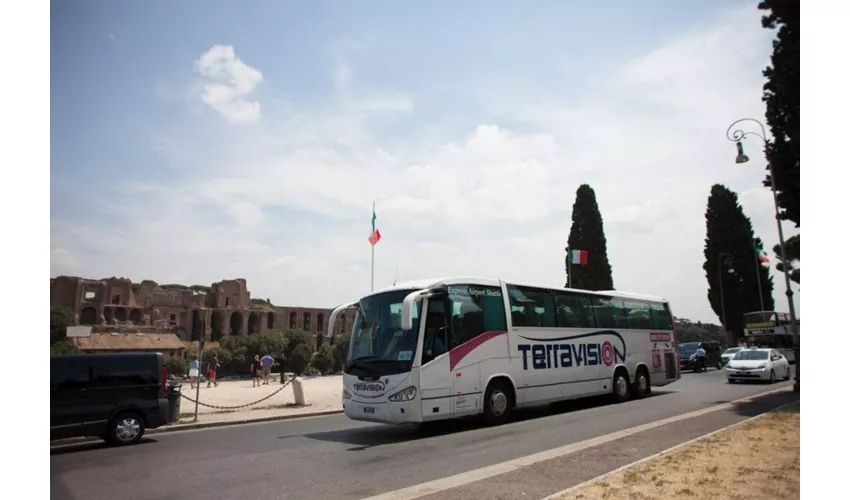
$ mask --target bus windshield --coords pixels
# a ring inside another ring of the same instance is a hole
[[[413,308],[413,329],[405,331],[401,329],[401,312],[403,299],[414,290],[398,290],[367,297],[361,300],[354,321],[348,358],[344,371],[353,374],[372,376],[388,375],[410,371],[416,350],[419,326],[419,303]]]
[[[750,325],[755,325],[764,323],[766,324],[775,325],[776,321],[776,313],[772,312],[757,312],[755,313],[748,313],[744,315],[744,320],[745,324]]]

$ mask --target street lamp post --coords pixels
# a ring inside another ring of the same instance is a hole
[[[734,269],[730,268],[732,256],[728,253],[722,252],[718,254],[718,275],[721,309],[721,320],[723,329],[727,336],[729,343],[729,347],[733,347],[732,335],[727,326],[725,304],[725,297],[723,283],[723,270],[726,266],[729,274],[734,273]]]
[[[754,135],[762,140],[768,157],[768,165],[774,202],[780,249],[780,254],[786,286],[786,294],[791,321],[792,335],[796,365],[794,391],[799,392],[800,357],[799,352],[799,334],[796,313],[793,300],[793,292],[791,286],[790,271],[786,255],[785,242],[781,219],[772,160],[768,151],[768,142],[764,125],[758,120],[751,118],[743,118],[732,123],[727,130],[727,139],[736,143],[737,151],[735,164],[742,164],[749,161],[749,157],[744,153],[741,141],[749,135]],[[746,132],[740,129],[731,130],[737,125],[744,122],[751,122],[757,124],[761,130],[761,134],[752,131]]]

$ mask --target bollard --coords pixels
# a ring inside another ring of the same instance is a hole
[[[295,404],[303,406],[306,402],[304,395],[303,389],[302,382],[300,378],[295,378],[292,382],[292,386]]]

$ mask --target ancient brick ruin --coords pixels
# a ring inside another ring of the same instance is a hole
[[[135,284],[129,279],[115,277],[97,280],[66,276],[51,279],[51,307],[65,307],[74,313],[79,325],[93,325],[93,331],[151,332],[174,332],[183,341],[196,341],[203,334],[206,340],[217,340],[228,335],[250,334],[292,328],[302,329],[313,334],[320,345],[326,335],[331,309],[276,306],[265,300],[251,299],[245,279],[223,280],[208,286],[160,285],[150,279]],[[336,333],[350,330],[354,315],[350,313],[338,319]]]

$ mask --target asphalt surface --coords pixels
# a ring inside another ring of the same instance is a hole
[[[229,500],[239,498],[316,499],[358,499],[422,483],[722,403],[792,384],[727,384],[721,372],[713,370],[706,374],[684,373],[681,380],[665,388],[655,389],[652,397],[616,405],[596,400],[567,403],[543,410],[521,413],[513,424],[484,428],[476,421],[459,421],[423,431],[411,426],[392,426],[354,422],[341,415],[154,435],[135,446],[111,449],[99,443],[51,448],[51,498],[58,500],[151,500],[180,499]],[[428,498],[536,498],[545,496],[647,455],[787,402],[783,398],[770,397],[768,401],[714,413],[672,425],[583,452],[581,456],[565,457],[488,480],[486,484],[469,484]],[[573,461],[568,474],[557,461]],[[536,470],[543,476],[528,476]],[[546,470],[561,470],[547,476]]]

